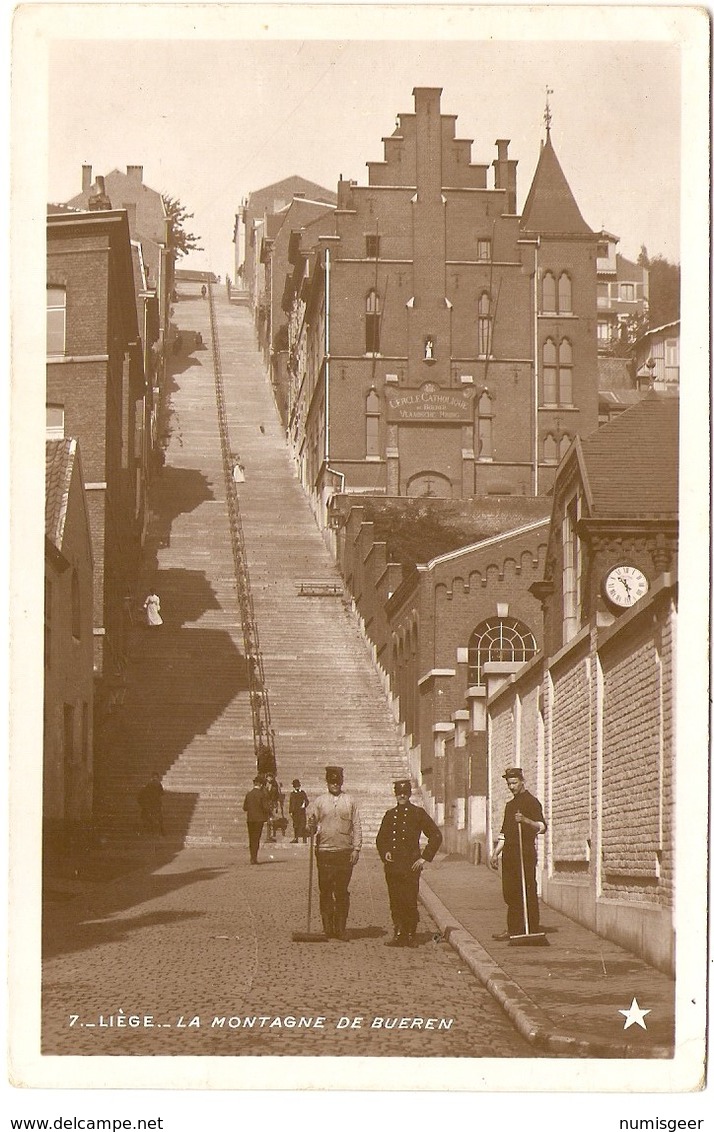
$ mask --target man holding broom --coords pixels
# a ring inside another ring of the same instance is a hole
[[[310,835],[316,834],[316,856],[321,916],[325,933],[328,939],[347,941],[346,926],[350,903],[349,886],[353,868],[357,863],[362,845],[362,836],[360,815],[354,800],[342,791],[343,769],[337,766],[328,766],[325,773],[328,792],[319,796],[308,808],[307,828]]]
[[[503,858],[502,879],[503,896],[507,906],[507,931],[494,935],[494,939],[501,941],[540,936],[539,925],[539,908],[536,883],[536,865],[537,859],[536,838],[545,832],[547,827],[540,801],[526,789],[522,769],[509,766],[503,776],[513,798],[506,804],[501,831],[490,860],[491,867],[497,872],[499,856]],[[524,889],[526,894],[525,909],[523,897]]]

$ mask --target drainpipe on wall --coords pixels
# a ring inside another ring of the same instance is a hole
[[[329,420],[329,366],[330,344],[330,248],[325,248],[325,338],[324,342],[325,354],[325,443],[324,458],[326,466],[329,465],[330,453]]]
[[[539,264],[538,253],[540,245],[540,236],[535,241],[534,276],[534,306],[533,310],[534,320],[534,378],[533,401],[533,495],[537,496],[539,487],[538,464],[538,406],[539,384],[539,347],[538,324],[538,282]]]

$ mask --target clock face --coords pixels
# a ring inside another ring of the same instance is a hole
[[[609,571],[605,578],[604,591],[608,599],[615,605],[625,608],[632,606],[648,592],[649,584],[645,575],[639,568],[629,565],[618,565]]]

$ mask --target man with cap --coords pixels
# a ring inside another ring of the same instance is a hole
[[[497,871],[499,857],[503,858],[502,877],[503,896],[507,906],[507,931],[493,935],[498,941],[506,941],[512,936],[525,935],[526,929],[523,902],[523,877],[525,882],[528,929],[531,934],[539,932],[539,908],[536,881],[536,869],[537,857],[536,838],[547,830],[541,802],[526,789],[522,768],[508,767],[503,776],[513,797],[506,803],[501,831],[495,845],[490,861],[491,867]]]
[[[289,813],[292,819],[294,836],[292,840],[292,844],[299,843],[300,837],[304,844],[307,840],[306,833],[306,811],[309,800],[306,792],[302,789],[300,780],[296,778],[292,781],[292,789],[289,799]]]
[[[360,815],[354,800],[342,791],[343,767],[328,766],[325,771],[327,792],[319,796],[308,808],[307,827],[311,834],[316,834],[316,856],[321,915],[324,931],[328,938],[346,941],[346,926],[350,904],[349,887],[352,871],[358,860],[362,845],[362,835]]]
[[[442,842],[441,831],[423,808],[412,804],[410,800],[412,789],[410,779],[399,779],[394,784],[397,805],[385,812],[376,840],[377,849],[384,866],[394,930],[394,935],[388,946],[413,948],[418,921],[417,905],[420,875],[426,863],[432,861]],[[421,850],[420,839],[424,833],[428,843]]]

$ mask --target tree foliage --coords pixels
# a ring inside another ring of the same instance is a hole
[[[161,194],[167,213],[169,247],[174,260],[193,251],[200,251],[204,250],[199,243],[200,237],[185,228],[186,221],[193,219],[193,213],[189,213],[178,198],[172,197],[166,194]]]
[[[654,328],[665,325],[680,318],[680,283],[681,271],[679,265],[671,263],[660,254],[646,261],[649,272],[649,327]]]

